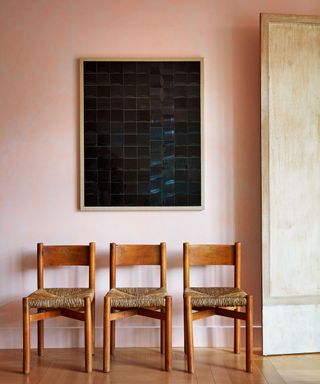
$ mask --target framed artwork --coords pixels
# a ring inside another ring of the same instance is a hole
[[[126,59],[82,58],[80,64],[80,196],[81,210],[155,210],[160,209],[175,210],[203,210],[203,134],[202,130],[203,116],[203,58],[171,59]]]

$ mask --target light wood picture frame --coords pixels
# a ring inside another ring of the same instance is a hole
[[[125,210],[202,210],[204,205],[203,166],[203,58],[154,58],[150,59],[122,58],[80,58],[80,209],[84,211]]]

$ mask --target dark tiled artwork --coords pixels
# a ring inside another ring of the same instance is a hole
[[[201,207],[201,112],[200,89],[200,61],[83,61],[84,106],[83,110],[84,142],[84,207],[114,208],[119,207]]]

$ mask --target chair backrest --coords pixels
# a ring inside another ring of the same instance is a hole
[[[44,288],[44,268],[48,266],[89,266],[89,288],[95,289],[95,256],[96,250],[95,243],[92,242],[88,245],[45,245],[42,243],[37,243],[37,268],[38,288]]]
[[[184,288],[190,287],[190,266],[222,265],[230,265],[234,266],[234,286],[240,288],[241,259],[241,242],[237,242],[233,244],[225,244],[221,245],[213,244],[200,245],[185,243],[183,245],[184,267]]]
[[[118,265],[122,266],[139,265],[160,265],[160,286],[166,288],[166,243],[163,242],[158,245],[133,245],[110,243],[110,289],[116,287],[116,266]]]

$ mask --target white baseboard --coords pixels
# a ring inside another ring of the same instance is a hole
[[[155,326],[117,326],[116,337],[116,347],[158,347],[160,344],[160,336],[159,327]],[[233,345],[233,326],[194,326],[194,343],[196,347],[229,347]],[[45,347],[50,348],[69,348],[84,347],[83,327],[45,327]],[[22,327],[20,328],[0,328],[0,349],[13,349],[22,348]],[[172,334],[173,336],[173,347],[183,347],[183,326],[174,326]],[[254,347],[261,347],[261,326],[254,326]],[[102,347],[103,331],[102,327],[96,327],[96,336],[95,338],[97,347]],[[33,328],[31,334],[31,347],[35,348],[37,343],[36,338],[37,331]],[[242,326],[242,343],[244,346],[244,329]]]

